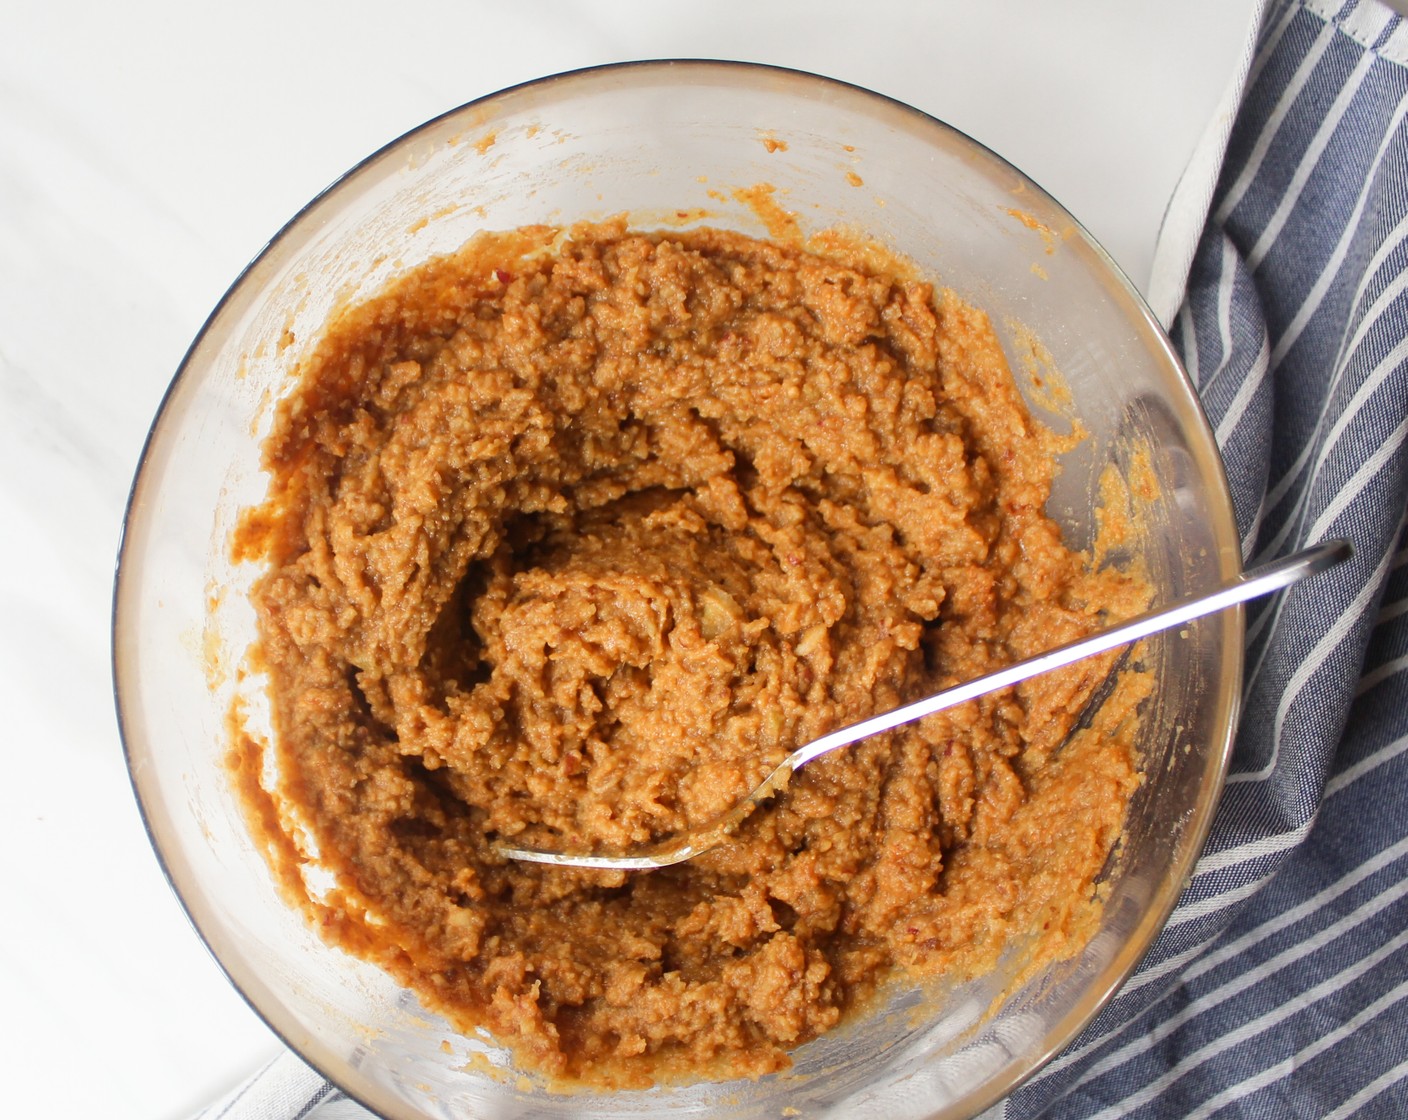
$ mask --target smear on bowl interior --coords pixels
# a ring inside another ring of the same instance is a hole
[[[911,266],[833,237],[818,251],[710,228],[643,234],[619,222],[487,235],[398,279],[373,299],[341,311],[297,369],[264,450],[270,492],[241,518],[235,555],[264,567],[254,592],[260,638],[250,660],[268,676],[274,735],[267,749],[243,737],[232,753],[255,833],[281,857],[288,888],[327,939],[380,964],[461,1029],[488,1028],[528,1071],[603,1087],[764,1074],[787,1067],[790,1051],[863,1011],[890,985],[975,975],[1018,940],[1042,960],[1078,952],[1098,918],[1100,873],[1116,844],[1139,773],[1133,745],[1145,675],[1127,671],[1091,720],[1078,722],[1112,662],[1094,659],[812,763],[728,845],[686,864],[653,872],[581,871],[507,862],[489,850],[494,837],[545,847],[624,849],[708,819],[745,793],[792,748],[818,734],[1085,634],[1146,604],[1145,580],[1068,549],[1044,511],[1062,439],[1032,420],[984,313],[917,277]],[[305,888],[299,864],[315,864],[330,890]]]

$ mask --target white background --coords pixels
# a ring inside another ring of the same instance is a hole
[[[708,3],[639,0],[347,3],[6,0],[0,25],[0,708],[4,715],[0,788],[0,1054],[6,1115],[156,1120],[184,1116],[255,1068],[278,1045],[210,961],[161,875],[130,793],[112,709],[108,656],[111,578],[127,488],[145,432],[167,382],[206,314],[244,264],[305,201],[364,155],[431,116],[507,85],[582,65],[649,57],[720,57],[802,67],[869,87],[927,110],[996,149],[1067,205],[1143,287],[1162,211],[1186,158],[1211,115],[1243,42],[1252,0],[915,0],[712,0]]]

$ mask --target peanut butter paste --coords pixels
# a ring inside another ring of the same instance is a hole
[[[641,235],[611,224],[483,237],[340,314],[300,369],[266,445],[270,496],[243,518],[236,554],[266,565],[254,596],[274,721],[277,788],[260,789],[258,748],[247,740],[233,755],[262,834],[329,872],[335,888],[302,896],[326,937],[382,965],[463,1030],[486,1026],[529,1071],[602,1085],[765,1074],[893,984],[972,975],[1018,941],[1049,957],[1078,950],[1098,912],[1097,877],[1116,844],[1138,772],[1131,745],[1144,679],[1129,673],[1091,718],[1080,718],[1112,662],[1095,659],[826,757],[799,772],[784,795],[749,819],[733,842],[687,864],[652,872],[581,871],[507,862],[488,850],[494,837],[540,847],[622,850],[708,819],[743,795],[793,748],[822,733],[1079,636],[1143,606],[1145,585],[1067,549],[1044,509],[1061,441],[1030,418],[984,314],[866,252],[825,254],[714,230]]]

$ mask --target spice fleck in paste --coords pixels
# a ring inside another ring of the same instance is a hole
[[[254,594],[274,721],[278,789],[260,795],[244,758],[251,801],[265,797],[264,825],[311,852],[338,885],[309,906],[329,938],[381,964],[464,1030],[484,1025],[532,1071],[615,1086],[692,1076],[755,1076],[787,1066],[787,1052],[832,1027],[893,981],[973,974],[1016,939],[1052,956],[1078,950],[1097,912],[1095,881],[1118,839],[1137,773],[1131,745],[1143,680],[1128,674],[1090,727],[1069,735],[1111,662],[1090,661],[834,754],[807,767],[723,849],[657,872],[580,871],[506,862],[487,850],[492,837],[543,847],[624,849],[710,818],[744,794],[793,747],[834,728],[1082,635],[1143,605],[1143,583],[1067,550],[1044,511],[1059,441],[1029,417],[984,315],[867,254],[825,256],[714,229],[646,236],[612,224],[484,237],[340,314],[304,365],[266,444],[270,497],[243,518],[236,553],[267,565]]]

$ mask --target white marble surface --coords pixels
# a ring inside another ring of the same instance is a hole
[[[1064,202],[1141,285],[1146,282],[1161,212],[1182,166],[1213,109],[1242,41],[1253,0],[990,0],[866,1],[716,0],[481,3],[474,0],[210,5],[155,1],[7,0],[0,40],[0,554],[0,706],[5,713],[5,777],[0,782],[0,981],[7,1116],[183,1117],[274,1053],[278,1044],[229,987],[189,927],[150,850],[127,780],[111,702],[108,645],[111,576],[127,488],[149,420],[186,346],[230,279],[304,201],[370,150],[434,114],[498,88],[558,70],[637,57],[737,57],[814,70],[880,90],[946,119],[1005,155]]]

